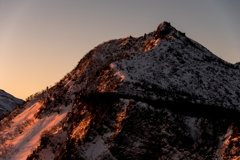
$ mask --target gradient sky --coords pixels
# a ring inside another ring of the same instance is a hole
[[[225,60],[232,63],[240,62],[240,0],[234,0],[229,1],[223,0],[205,0],[201,1],[185,0],[152,0],[148,1],[144,0],[92,0],[0,0],[0,88],[17,97],[24,99],[32,94],[58,82],[64,75],[72,70],[83,56],[97,45],[110,39],[114,39],[124,37],[131,35],[135,37],[141,36],[157,29],[158,24],[164,21],[168,21],[177,29],[186,33],[187,36],[203,45],[215,54]]]

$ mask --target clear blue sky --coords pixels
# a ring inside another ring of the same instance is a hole
[[[225,60],[232,63],[240,62],[240,0],[234,0],[229,1],[223,0],[206,0],[202,1],[192,0],[152,0],[148,1],[144,0],[74,0],[0,0],[0,88],[16,96],[24,99],[28,96],[57,82],[68,72],[72,70],[86,53],[99,44],[110,39],[120,38],[131,35],[137,37],[149,32],[156,30],[158,24],[164,21],[168,21],[179,30],[186,33],[187,36],[202,44],[215,54]]]

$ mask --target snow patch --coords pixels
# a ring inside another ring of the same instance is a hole
[[[108,148],[107,144],[104,143],[104,139],[105,139],[111,136],[112,135],[114,134],[112,133],[107,133],[102,136],[98,135],[96,137],[91,143],[87,143],[83,146],[81,146],[81,150],[82,149],[84,154],[84,158],[88,159],[86,160],[97,159],[101,159],[101,155],[102,156],[106,155],[111,156],[112,159],[115,159],[115,157],[113,157],[111,153],[108,149]]]
[[[198,118],[192,117],[187,117],[185,121],[187,126],[189,127],[190,131],[190,133],[193,139],[196,140],[198,138],[199,134],[197,133],[200,133],[199,129],[196,127],[195,122],[197,119]]]
[[[55,113],[51,114],[49,117],[45,117],[41,119],[36,119],[34,116],[38,111],[42,104],[41,102],[36,102],[36,103],[32,105],[26,109],[12,120],[11,129],[7,132],[13,131],[17,126],[21,125],[24,121],[28,119],[32,120],[32,123],[24,129],[23,133],[20,134],[15,137],[7,142],[8,143],[13,145],[13,147],[11,150],[11,155],[7,156],[9,160],[17,160],[15,159],[21,160],[25,160],[29,154],[31,154],[32,150],[36,148],[39,144],[40,137],[42,132],[47,129],[49,129],[55,125],[57,125],[66,115],[70,108],[70,104],[68,107],[64,107],[63,111],[59,114]],[[6,131],[2,131],[2,133],[7,133]]]

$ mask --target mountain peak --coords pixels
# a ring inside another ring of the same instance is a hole
[[[128,37],[110,40],[99,45],[90,51],[78,64],[75,68],[64,77],[54,86],[43,92],[9,114],[0,121],[0,159],[53,159],[109,159],[113,160],[124,159],[161,159],[165,160],[172,159],[237,159],[240,152],[239,146],[240,138],[239,133],[240,101],[239,97],[240,93],[239,79],[240,73],[238,68],[239,64],[233,65],[222,60],[213,54],[200,44],[189,38],[183,33],[177,30],[166,21],[158,25],[157,30],[140,37]]]
[[[166,36],[173,31],[177,30],[173,27],[171,25],[169,22],[163,21],[165,22],[163,22],[159,24],[155,34],[155,39],[167,37]]]

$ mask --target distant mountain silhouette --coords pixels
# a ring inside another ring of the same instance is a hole
[[[0,89],[0,118],[1,120],[4,116],[5,115],[12,111],[13,110],[21,104],[23,104],[24,101],[20,99],[16,98],[8,93],[7,93],[3,90]]]

